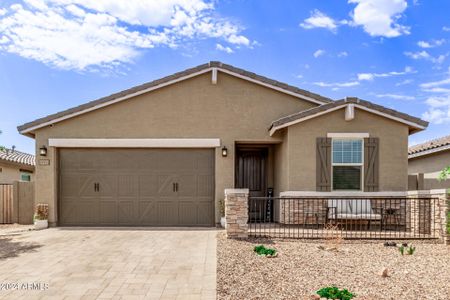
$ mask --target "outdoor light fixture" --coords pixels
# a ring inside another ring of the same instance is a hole
[[[227,157],[228,153],[228,150],[226,146],[223,146],[222,151],[222,155],[223,157]]]
[[[46,156],[47,154],[47,149],[44,144],[39,150],[40,157],[41,156]]]

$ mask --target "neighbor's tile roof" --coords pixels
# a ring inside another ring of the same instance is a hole
[[[409,147],[408,152],[409,158],[413,158],[415,157],[433,153],[448,149],[450,149],[450,135],[435,139],[416,145]]]
[[[132,94],[184,77],[201,71],[213,67],[241,75],[256,81],[273,86],[277,88],[303,96],[311,98],[322,103],[331,103],[333,100],[311,92],[266,77],[226,64],[216,61],[213,61],[170,75],[166,77],[149,82],[99,99],[56,113],[24,124],[17,127],[20,132],[32,127],[75,113],[78,113],[82,111],[114,100]]]
[[[387,108],[383,106],[364,100],[353,97],[348,97],[348,98],[340,100],[325,104],[284,117],[272,122],[270,129],[280,127],[291,122],[322,113],[337,107],[344,106],[349,103],[354,103],[365,107],[369,109],[377,111],[391,116],[397,118],[416,124],[423,127],[427,127],[429,123],[425,121],[418,118],[395,110]]]
[[[0,160],[2,160],[10,162],[15,163],[32,166],[35,166],[35,156],[27,153],[22,152],[15,150],[4,148],[5,149],[0,149]]]

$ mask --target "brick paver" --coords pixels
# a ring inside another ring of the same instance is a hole
[[[0,299],[216,299],[216,229],[166,229],[144,228],[52,228],[48,230],[24,232],[0,243],[0,247],[15,245],[22,249],[13,257],[0,259],[0,283],[36,283],[48,284],[48,290],[42,291],[19,289],[0,290]]]

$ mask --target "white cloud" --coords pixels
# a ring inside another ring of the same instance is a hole
[[[398,100],[414,100],[415,98],[411,96],[395,94],[385,93],[387,94],[379,94],[375,95],[376,97],[381,98],[390,98]]]
[[[429,107],[427,111],[421,116],[428,121],[437,124],[450,123],[450,94],[448,94],[444,96],[433,96],[428,98],[425,102]]]
[[[302,27],[306,29],[320,28],[324,28],[332,31],[335,32],[339,24],[342,24],[347,22],[345,21],[339,21],[341,22],[336,21],[320,11],[316,9],[316,10],[312,11],[309,18],[305,19],[300,25]]]
[[[303,75],[299,74],[295,76],[296,78],[301,79],[303,78]]]
[[[7,12],[8,11],[4,8],[2,8],[4,9],[0,8],[0,16],[2,16],[6,14]]]
[[[414,81],[411,79],[406,79],[402,81],[395,84],[397,86],[407,85],[412,83]]]
[[[220,45],[222,44],[216,44],[216,48],[217,50],[225,52],[229,54],[234,53],[233,49],[229,48],[231,47]]]
[[[438,87],[443,85],[447,85],[450,84],[450,77],[442,80],[430,82],[428,82],[420,84],[420,87],[424,89],[429,88]]]
[[[445,31],[450,31],[450,27],[446,26],[443,26],[442,30]]]
[[[424,88],[423,91],[431,93],[449,93],[450,95],[450,88],[436,87],[432,87],[434,88]]]
[[[353,20],[351,25],[362,26],[367,33],[372,36],[379,36],[391,38],[392,37],[397,37],[405,34],[409,34],[409,27],[399,24],[398,21],[407,7],[407,0],[349,0],[348,2],[357,4],[352,14]]]
[[[439,39],[441,40],[432,40],[428,42],[424,41],[420,41],[416,44],[420,47],[423,48],[432,48],[440,46],[443,44],[444,44],[445,40],[443,39]]]
[[[351,87],[356,86],[360,84],[358,81],[352,81],[348,82],[334,83],[318,82],[314,82],[313,84],[321,87],[327,87],[340,88]]]
[[[343,51],[337,54],[339,55],[336,56],[341,57],[347,57],[348,55],[349,54],[345,51]]]
[[[412,68],[407,66],[408,67],[405,67],[404,71],[398,72],[399,71],[394,71],[383,73],[361,73],[357,74],[358,79],[359,81],[363,81],[365,80],[370,81],[374,79],[375,78],[381,78],[404,75],[415,73],[417,72]]]
[[[33,59],[63,69],[87,70],[98,67],[114,68],[119,65],[133,61],[143,49],[164,46],[175,48],[183,45],[186,41],[207,38],[219,39],[234,45],[251,47],[254,43],[240,33],[244,30],[238,25],[226,19],[217,17],[212,2],[205,0],[177,0],[163,1],[149,0],[145,1],[137,0],[122,1],[118,0],[25,0],[24,5],[14,4],[7,11],[2,9],[0,15],[0,26],[1,38],[0,51],[14,53],[26,58]]]
[[[326,52],[326,51],[322,49],[319,49],[317,50],[313,53],[313,55],[316,59],[317,58],[325,54]]]
[[[427,51],[423,50],[422,51],[416,52],[404,52],[405,55],[415,60],[423,59],[424,60],[430,61],[436,64],[442,64],[445,60],[448,55],[449,54],[442,54],[436,57],[430,55]]]

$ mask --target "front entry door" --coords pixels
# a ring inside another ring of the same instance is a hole
[[[268,195],[266,194],[267,188],[267,166],[268,150],[267,148],[247,147],[237,147],[236,166],[236,183],[235,181],[236,188],[248,188],[250,197],[249,202],[249,221],[262,221],[267,219],[268,206],[267,199],[263,198],[255,198],[258,197],[264,197]]]
[[[268,149],[266,148],[237,147],[236,174],[236,180],[235,184],[236,188],[249,188],[249,197],[265,197],[267,188],[267,165]]]

